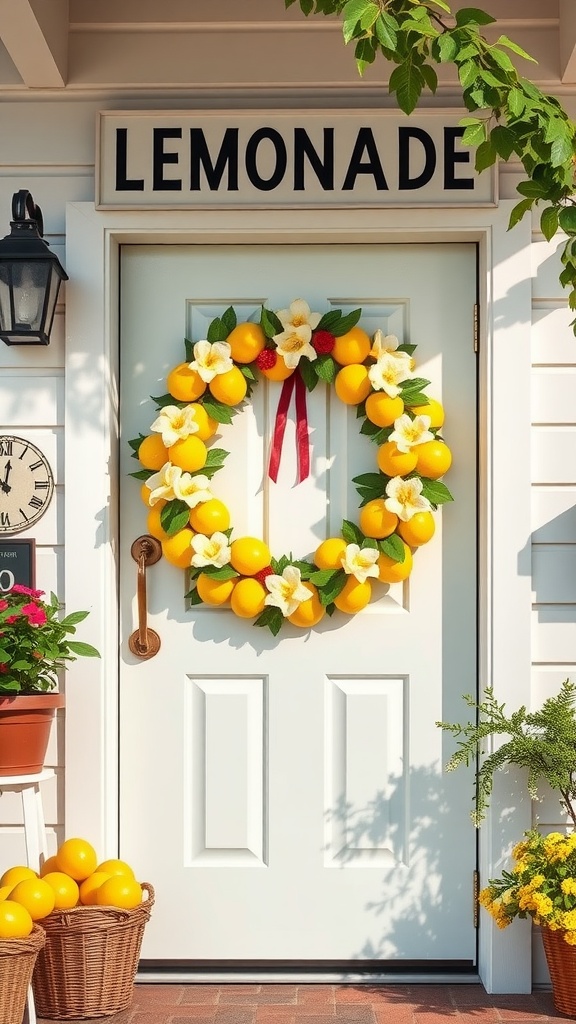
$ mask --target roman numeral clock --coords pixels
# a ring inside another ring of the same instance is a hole
[[[54,483],[52,470],[44,453],[28,440],[16,436],[0,435],[0,536],[12,535],[29,529],[38,521],[47,509],[53,495]]]

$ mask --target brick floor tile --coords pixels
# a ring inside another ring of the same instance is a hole
[[[205,1010],[204,1010],[202,1014],[191,1016],[183,1016],[179,1015],[174,1017],[169,1018],[171,1024],[214,1024],[215,1018],[215,1013]],[[156,1024],[164,1024],[163,1020],[156,1018]]]
[[[217,1010],[217,1004],[208,1005],[204,1004],[189,1004],[180,1006],[176,1008],[171,1008],[170,1013],[180,1018],[184,1018],[195,1021],[208,1017],[212,1020]],[[110,1024],[116,1024],[113,1020]],[[159,1017],[159,1024],[161,1024],[161,1020]]]
[[[370,1000],[373,986],[355,985],[336,986],[334,995],[336,1004],[356,1002],[365,1003]]]
[[[403,1006],[386,1007],[379,1005],[373,1004],[373,1010],[376,1024],[413,1024],[414,1018],[413,1012],[411,1008],[407,1006]]]
[[[231,993],[250,993],[254,994],[259,993],[263,986],[261,984],[241,983],[231,983],[220,986],[220,991],[226,994]]]
[[[256,1014],[256,1024],[298,1024],[303,1019],[295,1014],[294,1008],[271,1006],[265,1005],[258,1008]]]
[[[297,997],[297,1002],[298,1006],[322,1005],[327,1005],[334,1006],[335,998],[334,992],[331,986],[302,986],[298,988]]]
[[[220,986],[214,985],[188,985],[183,987],[183,993],[180,1002],[183,1007],[192,1004],[213,1005],[220,1001],[221,990]]]
[[[265,1004],[272,1004],[283,1005],[290,1004],[295,1005],[297,1001],[297,997],[298,989],[294,986],[289,986],[279,987],[277,990],[273,991],[271,986],[263,986],[261,992],[255,997],[255,1001],[260,1005]]]
[[[172,1024],[173,1020],[173,1008],[160,1016],[157,1010],[150,1010],[142,1011],[136,1010],[129,1019],[130,1024]],[[108,1021],[112,1024],[117,1024],[114,1017],[99,1018],[100,1023],[104,1020]],[[212,1024],[212,1020],[202,1021],[199,1024]],[[198,1024],[197,1020],[194,1024]]]
[[[230,1006],[218,1005],[214,1019],[215,1024],[256,1024],[256,1005],[250,1007],[242,1006]]]
[[[456,985],[448,987],[448,993],[453,1003],[458,1006],[473,1003],[478,1006],[483,1002],[487,1005],[493,1003],[495,997],[487,994],[484,988],[480,983],[476,985]]]
[[[138,984],[134,986],[133,1007],[143,1007],[158,1003],[166,1005],[175,1005],[180,1002],[184,991],[184,986],[176,984]]]
[[[320,1012],[307,1015],[301,1019],[307,1024],[336,1024],[337,1019],[333,1013],[328,1013]]]
[[[247,993],[239,991],[235,992],[229,992],[226,986],[223,986],[217,1005],[236,1005],[240,1006],[253,1005],[259,1005],[261,997],[265,1003],[267,1001],[266,996],[261,993]]]
[[[370,1005],[352,1004],[338,1004],[335,1009],[335,1021],[339,1024],[374,1024],[375,1018],[373,1010]]]

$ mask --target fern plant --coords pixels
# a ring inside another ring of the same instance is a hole
[[[476,764],[475,804],[471,816],[476,827],[485,818],[493,785],[494,773],[508,765],[514,765],[528,770],[528,791],[532,799],[537,799],[539,783],[546,782],[558,794],[561,807],[576,827],[576,684],[567,679],[562,684],[558,694],[547,699],[539,710],[529,711],[524,706],[507,716],[504,705],[497,702],[492,687],[485,688],[482,702],[478,704],[470,694],[463,697],[467,705],[476,712],[475,720],[465,724],[437,722],[437,726],[457,737],[458,747],[446,766],[449,772],[463,765]],[[505,740],[495,750],[492,741],[501,737]]]

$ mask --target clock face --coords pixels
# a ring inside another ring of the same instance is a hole
[[[30,528],[38,521],[47,509],[53,494],[54,484],[51,468],[44,454],[32,443],[22,438],[8,435],[0,435],[0,535],[13,534]]]

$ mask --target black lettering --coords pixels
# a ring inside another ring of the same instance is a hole
[[[28,504],[33,508],[38,509],[42,507],[43,503],[36,495],[33,495]]]
[[[304,159],[307,158],[322,187],[326,191],[333,191],[334,187],[334,128],[323,128],[323,159],[319,155],[305,129],[296,127],[294,134],[294,191],[305,191]]]
[[[35,470],[42,466],[43,464],[42,460],[39,460],[29,466],[30,470],[34,471]]]
[[[191,155],[191,170],[190,187],[192,191],[201,191],[200,172],[203,168],[210,191],[215,191],[219,188],[227,165],[228,173],[227,192],[238,191],[238,128],[230,128],[226,129],[222,143],[214,165],[212,164],[203,129],[193,127],[190,131]]]
[[[475,178],[455,178],[455,164],[460,163],[470,163],[471,151],[467,150],[457,152],[455,147],[456,139],[462,138],[465,128],[455,127],[444,127],[444,189],[474,190]]]
[[[35,489],[37,490],[48,489],[49,485],[48,481],[35,481]]]
[[[127,128],[116,128],[116,191],[144,191],[144,179],[127,179]]]
[[[11,525],[10,519],[8,513],[0,512],[0,526],[9,528]]]
[[[21,516],[24,520],[28,521],[28,518],[22,508],[19,508],[19,513],[20,511]]]
[[[182,139],[182,128],[153,128],[153,191],[182,191],[182,179],[164,179],[164,167],[168,164],[177,164],[179,160],[179,154],[175,152],[164,152],[164,143],[166,139]]]
[[[370,128],[364,127],[359,130],[342,189],[344,191],[352,191],[355,186],[355,181],[358,174],[369,174],[373,176],[377,190],[388,190],[388,187],[372,131]],[[365,151],[369,161],[364,163],[361,159]]]
[[[437,160],[436,151],[433,139],[427,132],[417,127],[399,127],[399,190],[415,190],[423,187],[430,182],[435,172]],[[425,160],[423,169],[420,174],[410,177],[410,159],[411,149],[410,144],[412,139],[416,140],[422,144]]]
[[[13,441],[0,441],[0,456],[5,455],[12,456],[13,452]]]
[[[19,457],[19,460],[22,460],[25,454],[28,450],[28,446],[26,446],[23,450]]]
[[[272,191],[280,184],[286,172],[287,164],[287,153],[284,141],[279,132],[269,127],[264,127],[253,133],[248,142],[246,149],[245,164],[248,177],[252,185],[261,191]],[[267,179],[262,178],[257,167],[257,154],[259,143],[266,139],[271,142],[275,150],[276,165],[272,175]]]

